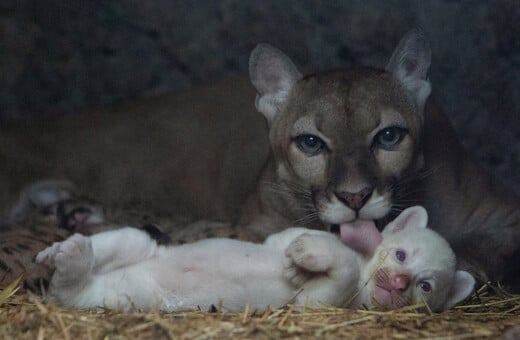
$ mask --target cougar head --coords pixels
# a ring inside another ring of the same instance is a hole
[[[269,136],[275,164],[278,190],[284,190],[283,199],[289,202],[290,211],[282,212],[299,222],[306,224],[336,225],[360,219],[381,219],[399,205],[396,195],[401,184],[422,167],[421,136],[424,106],[431,90],[430,84],[426,78],[431,56],[429,44],[419,32],[413,31],[405,36],[395,50],[385,70],[366,67],[355,67],[302,76],[290,59],[279,50],[267,44],[260,44],[252,51],[249,67],[251,80],[257,92],[256,107],[267,119],[270,131]]]

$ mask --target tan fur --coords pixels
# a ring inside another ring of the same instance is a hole
[[[334,192],[343,191],[356,192],[366,186],[372,186],[381,194],[390,190],[393,178],[402,178],[415,169],[421,131],[419,120],[397,89],[397,85],[389,75],[375,70],[365,69],[354,69],[347,72],[341,71],[322,74],[307,78],[297,83],[290,96],[283,115],[273,122],[270,134],[276,165],[285,169],[285,177],[279,176],[276,180],[280,190],[290,192],[294,189],[308,188],[316,193],[314,199],[317,205],[335,200]],[[382,125],[391,125],[395,123],[405,123],[410,133],[405,137],[399,150],[395,152],[376,150],[373,155],[371,148],[372,138]],[[264,201],[272,210],[298,221],[313,210],[302,211],[302,205],[306,202],[293,205],[282,196],[272,192],[269,187],[263,187]],[[327,142],[330,152],[308,157],[301,153],[291,140],[293,136],[300,133],[313,133]],[[363,215],[363,208],[359,213],[362,218],[380,218],[385,216]],[[309,221],[301,220],[317,226],[322,222],[315,218]],[[340,223],[343,221],[331,218],[330,223]]]
[[[475,271],[484,279],[506,279],[505,283],[520,292],[520,276],[518,264],[520,260],[520,199],[497,179],[491,177],[463,150],[447,118],[435,104],[431,103],[426,112],[424,151],[426,170],[430,175],[424,177],[417,185],[421,190],[418,199],[424,202],[430,216],[430,227],[436,230],[447,239],[459,258],[464,260],[464,265]]]
[[[235,208],[253,189],[269,152],[264,119],[253,109],[254,91],[245,79],[231,79],[218,85],[199,88],[194,91],[137,100],[115,107],[62,117],[3,123],[0,128],[0,188],[0,206],[5,210],[12,205],[25,185],[43,178],[65,178],[75,183],[82,194],[96,198],[110,206],[150,209],[154,211],[230,220],[237,213]]]
[[[426,79],[414,80],[400,70],[396,75],[386,71],[367,68],[356,68],[320,73],[303,78],[288,59],[275,50],[268,50],[268,58],[275,57],[275,67],[282,66],[280,91],[270,94],[264,80],[253,74],[252,79],[259,94],[255,103],[267,120],[253,110],[254,93],[247,81],[237,78],[186,92],[133,101],[116,107],[63,117],[2,124],[0,128],[0,187],[0,204],[7,210],[25,184],[43,178],[65,178],[76,184],[82,193],[115,207],[135,208],[225,222],[254,234],[256,239],[296,224],[317,228],[349,221],[356,217],[382,219],[411,205],[424,204],[431,217],[431,227],[446,237],[464,263],[475,266],[474,270],[496,280],[518,278],[519,200],[489,177],[464,154],[446,117],[429,100],[423,116],[422,110],[430,89]],[[379,197],[372,210],[347,213],[334,192],[355,192],[366,186],[373,187],[372,197]],[[395,124],[404,125],[408,131],[396,152],[370,148],[374,135],[383,128]],[[313,133],[326,142],[329,152],[311,157],[303,156],[293,139],[300,133]],[[260,68],[265,61],[254,56],[251,65]],[[389,67],[396,66],[400,61],[398,52],[391,59]]]

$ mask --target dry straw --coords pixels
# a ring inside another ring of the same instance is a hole
[[[7,339],[195,339],[234,338],[238,339],[251,338],[265,339],[280,338],[303,339],[308,338],[389,339],[493,339],[503,337],[507,339],[520,339],[520,295],[510,295],[498,288],[485,286],[464,304],[444,313],[432,313],[419,306],[411,306],[398,310],[383,312],[367,310],[351,310],[327,307],[316,309],[297,309],[290,305],[282,308],[254,311],[248,308],[242,313],[199,312],[179,313],[162,313],[158,311],[122,313],[103,309],[88,311],[65,310],[53,305],[45,304],[38,296],[25,292],[16,292],[19,280],[0,292],[0,339]]]

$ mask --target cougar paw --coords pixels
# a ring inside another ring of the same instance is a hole
[[[71,199],[58,202],[54,207],[54,211],[57,225],[62,228],[72,231],[89,234],[87,227],[96,226],[105,223],[105,219],[103,207],[99,204],[86,198],[82,198],[80,199]]]

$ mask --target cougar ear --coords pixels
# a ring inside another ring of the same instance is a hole
[[[290,91],[295,82],[299,80],[302,76],[290,59],[282,52],[278,49],[268,44],[263,43],[257,45],[251,54],[249,61],[249,70],[251,82],[256,89],[257,95],[255,103],[257,110],[263,114],[270,124],[276,115],[284,107]]]
[[[431,92],[431,84],[427,79],[427,75],[431,62],[431,50],[429,42],[420,30],[412,30],[403,37],[394,51],[385,69],[392,73],[399,81],[407,92],[408,95],[414,104],[416,104],[422,115],[425,103]]]

